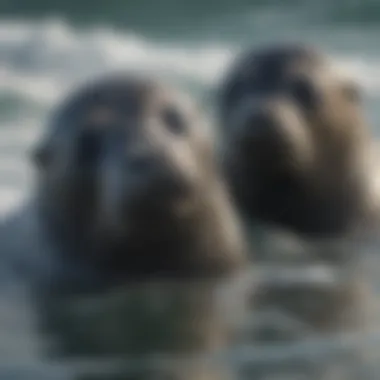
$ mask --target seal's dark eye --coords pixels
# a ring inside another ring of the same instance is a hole
[[[165,108],[162,112],[162,118],[167,128],[173,133],[178,134],[182,134],[185,130],[186,127],[184,118],[182,116],[175,108]]]
[[[96,130],[84,130],[80,135],[78,140],[77,153],[77,158],[79,162],[86,164],[91,164],[97,161],[100,156],[102,148],[102,138],[100,132]]]
[[[318,95],[316,90],[311,82],[306,78],[297,78],[290,83],[289,90],[293,98],[303,106],[308,109],[314,107],[318,100]]]

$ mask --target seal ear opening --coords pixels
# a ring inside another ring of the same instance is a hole
[[[34,165],[39,168],[42,169],[46,168],[50,163],[51,161],[52,156],[51,151],[47,145],[39,145],[33,149],[30,155],[31,155],[31,159]]]

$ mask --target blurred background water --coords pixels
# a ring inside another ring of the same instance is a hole
[[[364,88],[368,113],[376,134],[380,131],[377,125],[380,121],[380,54],[379,47],[380,27],[380,2],[376,0],[196,0],[124,0],[67,0],[0,0],[0,208],[2,215],[12,210],[30,192],[32,175],[28,160],[28,152],[43,125],[50,109],[71,87],[84,79],[105,71],[137,67],[171,75],[200,99],[211,103],[209,97],[228,63],[236,52],[247,46],[290,40],[313,43],[325,49],[355,76]],[[52,378],[50,367],[33,366],[28,355],[39,350],[38,343],[30,332],[34,321],[22,299],[0,304],[0,366],[0,379],[65,378],[65,372],[60,368]]]
[[[260,45],[268,42],[289,40],[315,43],[334,55],[358,78],[367,91],[369,113],[374,126],[380,118],[376,105],[380,85],[380,57],[378,47],[380,28],[380,3],[375,0],[266,0],[225,1],[219,0],[187,1],[183,0],[137,1],[110,0],[106,2],[96,0],[58,1],[0,0],[0,112],[1,126],[0,207],[5,210],[12,206],[28,188],[28,172],[25,157],[26,149],[43,122],[47,111],[73,84],[91,75],[107,70],[134,67],[145,68],[174,75],[187,87],[201,96],[207,96],[235,52],[248,45]]]

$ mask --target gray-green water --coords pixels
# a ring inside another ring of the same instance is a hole
[[[288,40],[314,43],[327,50],[358,79],[365,91],[366,105],[375,134],[380,131],[377,125],[380,121],[380,53],[378,46],[380,35],[380,2],[376,0],[242,0],[238,1],[216,0],[191,1],[179,0],[73,0],[67,1],[49,0],[0,0],[0,211],[5,214],[12,211],[31,190],[32,176],[28,162],[28,153],[32,143],[36,139],[50,108],[69,88],[88,77],[105,71],[129,68],[148,69],[174,78],[208,106],[212,105],[212,93],[224,69],[235,53],[247,46]],[[64,306],[65,313],[60,312],[60,318],[51,318],[74,347],[57,348],[58,352],[71,351],[77,360],[81,345],[101,350],[102,345],[111,347],[112,359],[117,359],[117,353],[124,350],[119,341],[140,341],[139,349],[155,346],[149,339],[155,339],[156,348],[171,334],[180,335],[172,323],[189,324],[188,331],[192,331],[189,308],[200,312],[201,326],[218,324],[220,312],[215,311],[210,288],[197,289],[205,298],[194,300],[194,290],[178,289],[180,296],[169,291],[166,295],[166,307],[152,301],[158,297],[165,298],[154,286],[152,291],[140,289],[126,293],[125,310],[117,310],[105,316],[97,311],[105,303],[117,304],[118,295],[92,304],[90,299],[84,309],[88,314],[74,314],[81,327],[70,325],[70,311],[75,310],[76,301],[70,306]],[[29,303],[20,296],[14,297],[7,290],[0,303],[0,379],[72,379],[78,368],[87,368],[84,363],[68,366],[58,359],[40,360],[46,342],[42,342],[36,327],[38,323]],[[240,345],[222,354],[236,362],[241,361],[272,366],[284,359],[288,355],[303,355],[317,362],[321,356],[329,356],[343,342],[339,341],[317,342],[311,347],[273,347],[268,350]],[[380,357],[376,334],[370,334],[374,343],[370,350],[375,363]],[[227,303],[228,314],[240,310],[241,306]],[[101,370],[91,366],[97,378],[111,379],[108,375],[101,376]],[[214,344],[211,330],[206,328],[209,334],[203,335]],[[88,320],[89,315],[95,315],[106,320]],[[255,372],[249,372],[241,378],[251,378]],[[95,353],[81,348],[91,358]],[[229,295],[228,299],[238,300],[240,296]],[[380,375],[376,373],[368,378],[378,379]],[[46,314],[55,311],[45,307]],[[322,378],[316,371],[313,378]],[[249,338],[243,338],[243,343],[249,343]],[[125,376],[115,378],[137,378]]]

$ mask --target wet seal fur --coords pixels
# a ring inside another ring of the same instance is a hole
[[[351,233],[362,227],[366,228],[378,219],[378,189],[374,182],[376,176],[371,163],[371,152],[375,151],[363,109],[359,90],[354,82],[346,75],[323,53],[312,47],[293,44],[284,44],[249,50],[236,59],[220,87],[218,102],[221,130],[224,140],[223,162],[229,182],[239,207],[249,220],[289,230],[308,238],[326,238]]]
[[[213,139],[202,116],[198,113],[192,101],[178,91],[154,79],[124,74],[118,74],[92,81],[69,96],[53,115],[43,137],[34,152],[34,161],[38,169],[36,195],[28,211],[29,219],[37,219],[38,237],[34,239],[37,246],[49,252],[51,281],[69,286],[94,286],[99,283],[114,283],[146,279],[216,277],[234,272],[244,261],[244,242],[240,232],[239,224],[218,168],[214,152]],[[25,252],[34,248],[24,247]]]
[[[222,159],[228,181],[238,207],[247,222],[247,231],[256,254],[256,264],[261,264],[264,273],[253,295],[253,302],[256,312],[256,323],[251,332],[252,340],[262,342],[303,342],[324,336],[333,339],[335,335],[368,331],[374,302],[364,266],[367,256],[365,241],[378,226],[379,194],[377,182],[376,151],[365,116],[357,85],[334,64],[326,55],[312,47],[292,44],[285,44],[249,50],[237,58],[220,87],[219,98],[219,118],[223,142]],[[327,378],[335,371],[350,373],[362,365],[360,347],[349,347],[347,353],[339,352],[334,360],[309,363],[307,359],[280,364],[253,368],[249,376],[266,379],[274,372],[282,375]]]
[[[218,166],[211,131],[191,100],[176,90],[156,80],[129,75],[113,75],[97,79],[71,94],[54,113],[34,153],[37,172],[35,196],[18,215],[14,216],[2,233],[6,237],[15,225],[19,234],[6,249],[8,257],[20,275],[30,274],[37,286],[33,287],[39,333],[51,343],[43,352],[63,363],[86,357],[91,364],[71,373],[73,378],[99,379],[104,378],[167,378],[179,380],[206,379],[222,379],[227,376],[223,367],[204,364],[203,357],[225,347],[230,329],[223,321],[224,314],[219,309],[219,287],[245,267],[245,246],[240,227]],[[102,358],[122,359],[121,365],[102,367]],[[149,365],[158,354],[165,356],[157,368]],[[178,357],[184,357],[184,365],[178,363]]]

